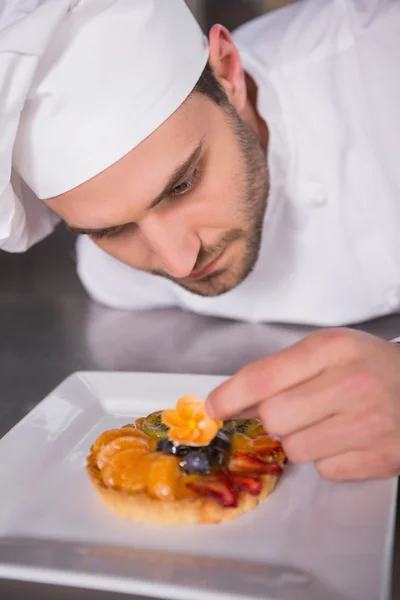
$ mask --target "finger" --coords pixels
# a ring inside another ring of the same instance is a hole
[[[242,412],[238,415],[233,416],[236,418],[245,419],[260,419],[259,414],[258,407],[254,406]]]
[[[271,433],[281,436],[286,436],[320,422],[338,413],[348,406],[357,391],[353,381],[353,372],[355,368],[351,365],[346,367],[337,367],[324,372],[310,380],[289,389],[275,396],[260,403],[258,411],[265,428]]]
[[[366,434],[361,431],[359,435],[352,422],[344,421],[343,416],[334,416],[316,425],[287,436],[281,437],[283,447],[290,461],[299,464],[303,464],[313,462],[340,455],[347,452],[356,451],[360,451],[368,447]]]
[[[272,356],[262,358],[244,367],[235,375],[213,391],[208,397],[206,403],[208,413],[214,418],[225,419],[238,414],[257,404],[264,399],[269,398],[308,380],[319,374],[328,367],[341,362],[354,346],[353,337],[358,333],[341,330],[324,330],[311,334],[296,344]]]
[[[373,479],[383,479],[397,477],[398,473],[392,463],[388,464],[385,458],[387,452],[379,452],[375,447],[367,451],[352,451],[317,461],[316,467],[321,477],[329,481],[355,481]]]

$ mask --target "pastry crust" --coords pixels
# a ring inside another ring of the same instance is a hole
[[[156,500],[146,493],[128,494],[105,486],[100,477],[100,472],[95,463],[95,458],[92,453],[88,458],[87,471],[96,493],[100,500],[112,511],[121,517],[135,522],[165,526],[172,526],[188,524],[197,524],[218,523],[235,519],[240,515],[253,509],[273,491],[279,477],[272,475],[265,475],[261,477],[262,487],[261,493],[255,496],[243,492],[238,499],[238,505],[233,508],[224,507],[216,500],[211,497],[186,498],[181,500],[171,501]]]

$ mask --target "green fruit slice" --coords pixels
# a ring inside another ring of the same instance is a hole
[[[235,433],[239,433],[251,437],[252,433],[261,425],[261,421],[257,419],[231,419],[223,422],[222,431],[226,433],[227,435],[231,435]]]
[[[169,429],[162,421],[161,416],[163,411],[157,411],[147,416],[144,420],[141,428],[143,433],[151,437],[160,439],[164,439],[168,438],[168,433]]]

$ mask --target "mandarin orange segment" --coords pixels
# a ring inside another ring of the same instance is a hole
[[[178,488],[178,484],[180,476],[178,461],[175,456],[163,455],[159,454],[156,458],[152,460],[148,471],[147,490],[151,496],[160,500],[173,501],[176,497]]]
[[[127,436],[136,434],[132,433],[138,431],[134,428],[120,428],[118,429],[113,429],[106,431],[98,437],[92,446],[91,451],[96,454],[99,452],[102,447],[115,439],[119,437]]]
[[[179,414],[175,409],[165,409],[162,414],[162,421],[166,426],[171,428],[178,427],[182,427],[186,425],[186,420],[182,417]]]
[[[127,428],[122,428],[122,430],[125,437],[125,432],[128,431],[127,435],[132,436],[136,438],[141,439],[148,441],[149,439],[147,435],[143,432],[142,431],[135,428],[129,427],[131,428],[125,427]]]
[[[263,455],[266,454],[272,454],[282,449],[281,444],[279,441],[265,434],[254,438],[248,436],[240,433],[237,433],[232,436],[231,445],[232,452],[244,451],[245,452]]]
[[[115,453],[106,464],[101,473],[102,481],[106,487],[111,487],[124,492],[131,493],[145,492],[150,462],[148,458],[150,455],[143,448],[132,449],[132,448]]]
[[[135,426],[137,430],[141,430],[142,428],[143,423],[145,419],[145,417],[141,417],[141,418],[136,419],[135,424]]]
[[[173,429],[173,435],[171,439],[176,442],[188,445],[191,445],[191,442],[195,442],[200,436],[200,432],[196,429],[190,428],[186,426],[182,427]]]
[[[181,416],[184,420],[188,420],[194,418],[197,420],[201,420],[206,416],[204,404],[200,398],[194,395],[189,394],[184,396],[179,399],[176,406],[176,410]]]
[[[176,493],[176,500],[191,499],[195,499],[199,497],[199,496],[195,490],[189,487],[189,485],[194,483],[199,477],[199,475],[187,475],[179,477]]]
[[[104,446],[101,449],[97,455],[97,467],[101,470],[111,458],[117,452],[129,449],[142,449],[149,452],[151,450],[147,439],[135,436],[123,436],[115,439]]]
[[[200,432],[200,440],[202,443],[202,445],[207,445],[217,434],[220,428],[220,422],[209,419],[205,419],[198,424],[198,428]]]
[[[252,445],[254,453],[265,454],[272,453],[283,449],[282,448],[280,441],[273,438],[267,435],[263,435],[255,438],[252,441]]]
[[[91,450],[94,454],[98,453],[103,446],[120,437],[132,436],[148,440],[148,436],[147,436],[142,432],[133,427],[126,427],[128,426],[122,428],[109,430],[100,435],[92,446]]]
[[[162,412],[162,421],[169,429],[168,436],[170,440],[179,444],[197,446],[208,445],[215,436],[222,424],[222,421],[217,421],[209,418],[206,412],[205,407],[201,399],[192,395],[186,395],[179,399],[175,410],[169,409]]]

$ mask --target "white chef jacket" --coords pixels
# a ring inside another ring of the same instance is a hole
[[[251,321],[310,323],[318,325],[344,325],[390,313],[400,308],[400,0],[307,0],[266,15],[243,26],[233,34],[246,70],[252,75],[258,86],[258,110],[270,129],[269,161],[271,184],[260,255],[254,270],[244,282],[228,293],[216,298],[199,297],[166,280],[132,269],[104,253],[88,238],[79,239],[77,251],[79,276],[93,299],[110,306],[128,309],[178,306],[198,313]]]

